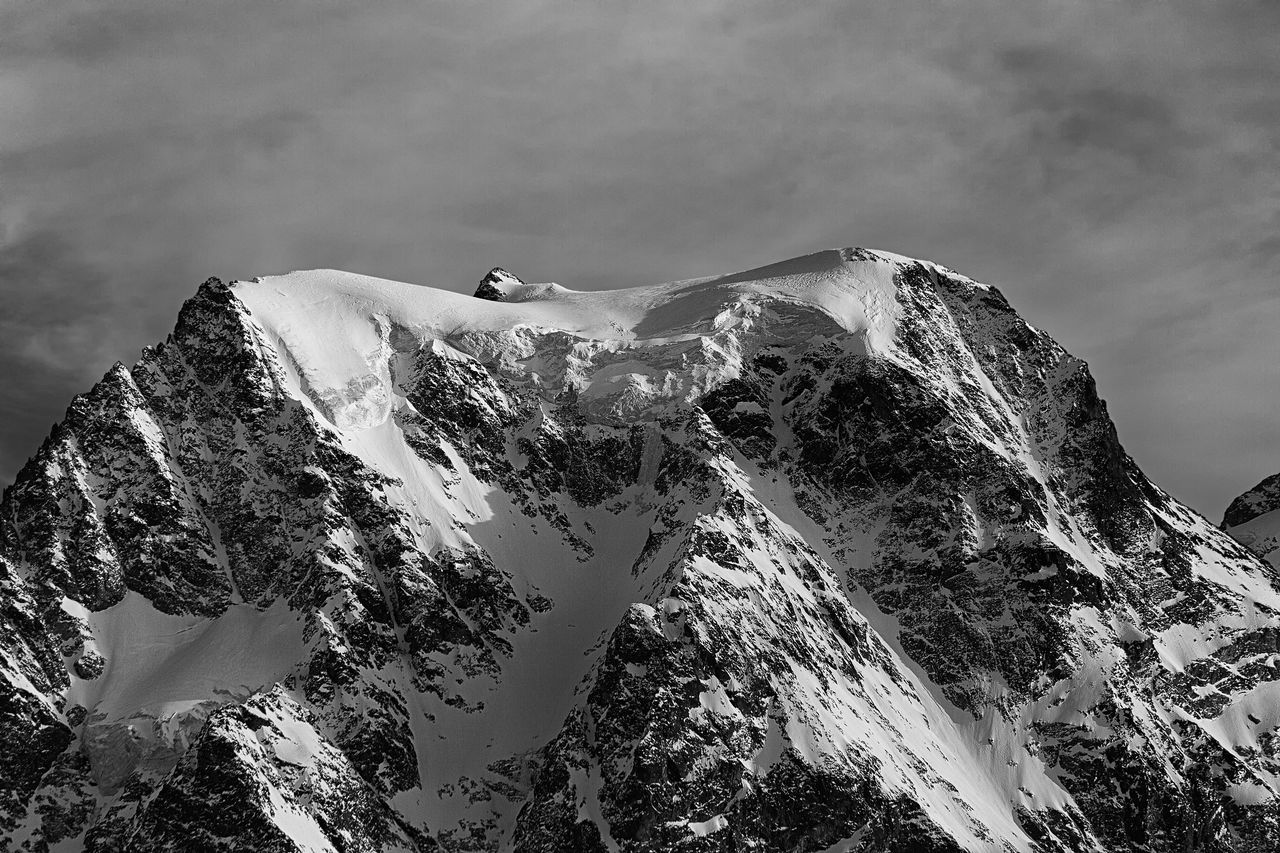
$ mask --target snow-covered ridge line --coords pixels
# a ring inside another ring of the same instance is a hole
[[[469,331],[496,331],[527,325],[565,331],[597,339],[649,339],[684,332],[710,322],[726,307],[747,294],[793,300],[827,311],[849,331],[860,331],[869,325],[859,300],[876,292],[892,295],[892,276],[901,266],[922,263],[886,253],[846,249],[823,251],[747,271],[662,284],[601,291],[573,291],[556,284],[526,284],[513,277],[502,281],[506,301],[484,304],[463,293],[332,270],[310,270],[232,283],[238,297],[269,324],[281,308],[322,311],[326,303],[338,302],[362,314],[384,312],[389,320],[442,337]]]

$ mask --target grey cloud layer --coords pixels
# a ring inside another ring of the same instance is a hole
[[[0,393],[0,478],[9,479],[74,393],[166,332],[181,301],[208,274],[234,278],[323,265],[465,290],[493,264],[576,288],[615,287],[750,267],[829,245],[864,244],[934,259],[1002,287],[1023,313],[1092,363],[1128,447],[1159,482],[1211,515],[1260,476],[1280,468],[1276,395],[1280,195],[1275,169],[1280,111],[1280,14],[1274,4],[925,2],[887,4],[655,3],[638,6],[556,3],[68,3],[0,4],[0,360],[9,378]]]

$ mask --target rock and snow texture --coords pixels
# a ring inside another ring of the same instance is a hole
[[[500,267],[494,267],[481,282],[474,294],[476,298],[497,302],[510,301],[517,301],[517,294],[526,287],[525,283],[518,278]]]
[[[1280,568],[1280,473],[1265,479],[1253,488],[1236,498],[1228,508],[1224,516],[1223,527],[1231,535],[1259,556],[1268,561],[1273,567]]]
[[[0,505],[0,833],[11,850],[546,851],[1267,851],[1279,845],[1280,593],[1274,568],[1148,482],[1122,448],[1085,365],[1019,318],[997,291],[927,262],[846,248],[729,276],[603,293],[578,293],[493,272],[488,300],[334,271],[304,272],[226,286],[212,279],[184,306],[171,337],[76,400]]]

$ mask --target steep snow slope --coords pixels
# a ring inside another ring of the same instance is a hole
[[[475,297],[329,270],[202,286],[167,341],[77,399],[0,506],[0,572],[7,629],[0,640],[0,727],[6,743],[0,825],[14,849],[533,850],[1269,850],[1277,844],[1277,588],[1275,571],[1148,482],[1121,448],[1084,365],[1020,319],[996,291],[927,262],[846,248],[736,274],[619,291],[580,293],[490,272]]]

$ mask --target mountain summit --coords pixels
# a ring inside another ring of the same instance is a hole
[[[523,287],[525,282],[500,267],[494,267],[482,280],[474,294],[476,298],[499,302],[507,301],[508,295],[516,288]]]
[[[730,275],[589,294],[490,273],[499,301],[324,269],[198,289],[166,340],[77,398],[0,503],[0,833],[14,850],[167,851],[1222,851],[1278,848],[1280,589],[1275,569],[1150,482],[1123,449],[1085,364],[1019,317],[997,290],[930,263],[870,250],[842,248]]]

